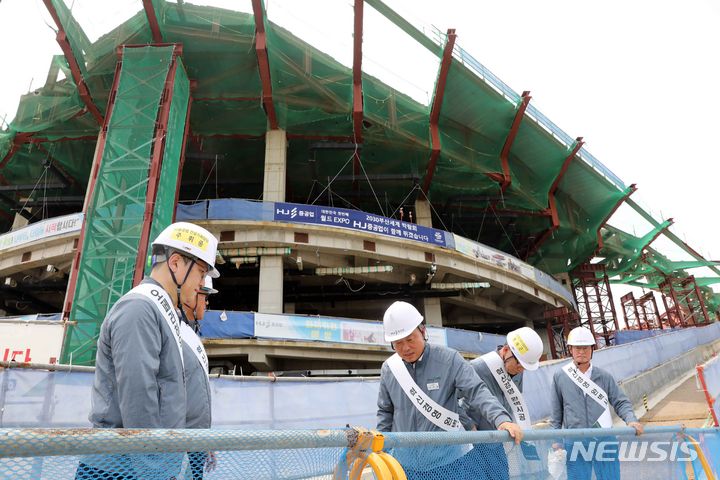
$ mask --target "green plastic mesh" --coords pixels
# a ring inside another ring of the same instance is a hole
[[[566,159],[573,139],[552,129],[530,104],[508,156],[511,184],[503,193],[492,175],[503,171],[500,155],[521,98],[456,47],[440,107],[439,129],[441,148],[429,194],[435,213],[436,225],[524,258],[550,226],[548,192]],[[182,60],[188,78],[196,82],[190,119],[192,150],[220,154],[213,175],[222,175],[219,187],[207,176],[215,162],[188,162],[185,168],[181,200],[222,196],[260,198],[262,191],[262,162],[247,159],[262,159],[267,120],[261,99],[263,91],[255,42],[255,20],[252,14],[182,2],[152,1],[164,42],[182,44]],[[287,201],[311,202],[324,185],[345,166],[344,176],[352,173],[348,150],[311,151],[313,141],[352,142],[352,70],[264,17],[273,101],[280,127],[286,129],[289,137]],[[362,177],[354,186],[342,179],[319,202],[332,203],[376,213],[391,213],[416,185],[422,183],[431,153],[429,108],[363,72],[364,141],[359,155],[368,174],[396,179],[373,183],[379,202]],[[7,160],[0,173],[12,184],[32,185],[40,180],[46,154],[27,145],[7,159],[16,133],[32,133],[34,138],[52,144],[45,147],[81,188],[86,185],[99,126],[80,97],[66,58],[54,57],[47,83],[23,98],[8,132],[0,132],[0,160]],[[556,193],[559,227],[536,250],[528,261],[550,273],[568,272],[597,250],[597,229],[628,191],[619,181],[609,181],[578,156],[571,163]],[[152,43],[147,16],[138,0],[137,13],[92,43],[63,0],[52,0],[93,103],[103,114],[108,105],[119,45]],[[658,283],[638,252],[628,253],[630,238],[607,242],[602,253],[608,259],[609,275],[624,274],[620,281]],[[445,36],[440,33],[435,40],[410,31],[412,37],[441,58]],[[8,220],[17,196],[0,202]],[[684,273],[683,265],[662,264],[662,272]],[[163,172],[162,190],[173,188],[167,172]],[[388,13],[387,6],[371,1],[372,7]],[[82,190],[73,185],[72,195],[82,195]],[[703,289],[712,283],[710,279],[701,281]],[[180,146],[173,142],[168,148],[174,151]],[[119,132],[118,141],[129,141]],[[169,212],[161,211],[163,222]]]
[[[173,55],[174,47],[124,48],[119,81],[95,187],[86,219],[76,290],[69,320],[75,322],[67,331],[63,353],[63,361],[76,364],[93,364],[95,356],[95,343],[103,319],[113,304],[131,287],[145,209],[149,170],[160,104]],[[179,156],[177,135],[181,137],[185,122],[184,109],[187,105],[187,81],[181,73],[177,77],[181,88],[172,98],[181,104],[176,107],[168,135],[169,147],[165,154]],[[166,198],[157,197],[156,224],[169,223],[174,202],[174,189],[169,190],[164,182],[161,187]],[[176,173],[163,181],[175,184],[178,178]],[[177,168],[177,158],[169,162],[170,168]]]

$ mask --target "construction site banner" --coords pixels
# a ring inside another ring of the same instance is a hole
[[[454,246],[455,250],[478,261],[487,265],[491,265],[506,271],[511,272],[538,283],[564,298],[574,306],[575,302],[570,291],[551,276],[522,261],[517,258],[483,244],[468,239],[452,233]]]
[[[400,220],[354,210],[322,206],[282,203],[277,202],[274,208],[274,221],[322,225],[378,234],[406,240],[411,240],[443,247],[452,248],[451,241],[447,240],[453,236],[443,231]]]
[[[255,313],[255,337],[260,338],[269,338],[291,340],[320,341],[384,346],[389,345],[384,339],[382,323],[378,322],[350,320],[324,317],[317,317]],[[447,346],[447,338],[444,329],[440,328],[428,327],[428,334],[432,343]]]
[[[59,321],[48,321],[38,320],[37,315],[33,315],[28,318],[9,319],[0,321],[0,360],[6,361],[45,363],[56,363],[60,356],[64,331],[64,324]]]
[[[38,240],[45,239],[54,236],[74,232],[78,232],[82,229],[84,213],[77,213],[36,222],[31,225],[5,234],[0,236],[0,249],[12,248]]]

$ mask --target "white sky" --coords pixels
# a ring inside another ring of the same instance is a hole
[[[718,153],[712,146],[720,127],[717,114],[720,109],[720,62],[716,61],[720,37],[720,4],[711,0],[635,0],[631,1],[523,0],[485,1],[385,0],[414,24],[457,29],[458,43],[517,92],[531,90],[532,104],[572,137],[584,136],[587,149],[628,184],[637,182],[639,190],[633,197],[659,220],[672,216],[676,221],[672,231],[709,258],[720,260],[720,227],[715,221],[717,206],[715,192],[720,172]],[[51,22],[41,0],[0,0],[0,120],[14,116],[19,95],[44,82],[51,55],[61,53],[47,24]],[[423,102],[429,103],[439,60],[414,43],[366,4],[365,8],[364,69]],[[266,0],[270,19],[296,32],[300,37],[316,45],[322,42],[326,51],[348,66],[352,60],[352,0]],[[122,18],[118,5],[142,6],[139,0],[74,0],[76,8],[102,5],[107,18],[83,24],[88,30],[113,23],[113,18]],[[649,230],[647,224],[633,221],[624,208],[612,223],[642,237]],[[249,1],[214,0],[190,3],[235,5],[248,12]],[[684,259],[664,240],[654,246],[676,259]],[[700,277],[707,273],[700,269],[693,272]]]

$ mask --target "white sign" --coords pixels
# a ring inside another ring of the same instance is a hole
[[[10,248],[53,236],[74,232],[78,232],[82,229],[84,215],[83,212],[64,216],[41,221],[28,226],[5,234],[0,236],[0,249]]]
[[[52,322],[44,323],[0,321],[0,360],[7,361],[42,363],[59,363],[64,331],[64,326],[62,322]]]
[[[384,339],[383,327],[381,322],[357,321],[335,318],[294,315],[262,314],[254,313],[254,335],[259,338],[269,338],[347,343],[371,345],[389,345]],[[446,346],[447,342],[446,333],[443,328],[428,327],[427,331],[431,343]]]

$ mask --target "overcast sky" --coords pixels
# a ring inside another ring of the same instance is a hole
[[[709,258],[720,260],[716,195],[720,169],[714,143],[720,129],[717,113],[720,109],[720,62],[716,59],[720,37],[720,4],[709,0],[664,1],[636,0],[631,1],[525,0],[482,1],[385,0],[415,24],[457,29],[458,43],[517,92],[531,90],[532,104],[572,137],[584,136],[587,149],[628,184],[637,183],[639,189],[633,198],[651,210],[656,219],[675,218],[674,232]],[[40,0],[1,0],[0,5],[0,119],[14,117],[18,95],[43,84],[52,53],[61,53],[46,22],[51,22]],[[437,71],[437,60],[365,5],[364,69],[428,104]],[[266,0],[270,18],[314,44],[323,43],[325,50],[349,66],[352,52],[352,0]],[[106,18],[83,24],[88,30],[103,28],[122,16],[122,7],[141,8],[141,0],[74,0],[75,6],[101,5]],[[640,237],[648,231],[648,225],[632,221],[624,210],[613,222]],[[249,1],[216,1],[190,3],[235,5],[249,11]],[[680,260],[680,254],[662,239],[654,246]]]

